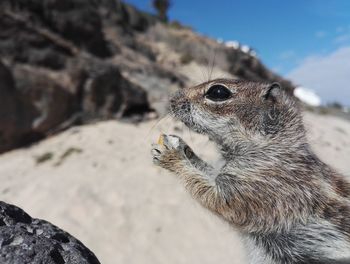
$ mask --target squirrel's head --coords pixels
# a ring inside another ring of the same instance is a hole
[[[224,145],[231,145],[232,141],[239,139],[250,141],[269,141],[274,140],[278,142],[300,142],[304,137],[305,133],[297,103],[292,97],[286,94],[278,83],[269,84],[239,80],[219,79],[201,84],[197,86],[180,90],[171,98],[170,105],[171,112],[175,117],[183,122],[194,131],[208,135],[219,144]]]

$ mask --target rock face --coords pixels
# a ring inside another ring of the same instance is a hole
[[[20,145],[32,137],[36,137],[31,128],[32,121],[39,115],[35,108],[25,96],[15,89],[15,82],[11,73],[11,71],[0,62],[0,96],[1,100],[0,111],[0,152],[5,151]]]
[[[19,264],[26,263],[37,264],[41,263],[50,264],[98,264],[100,263],[93,253],[88,249],[79,241],[64,231],[46,221],[37,219],[33,219],[21,209],[15,206],[0,202],[0,263],[5,264]]]
[[[33,142],[76,123],[86,122],[97,119],[120,118],[136,116],[140,119],[146,113],[151,111],[146,93],[140,85],[135,84],[124,78],[116,65],[105,60],[118,51],[117,47],[110,47],[102,31],[102,22],[96,8],[96,1],[65,1],[0,1],[0,91],[1,97],[0,114],[0,153]]]

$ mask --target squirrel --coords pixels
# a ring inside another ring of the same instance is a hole
[[[307,141],[299,103],[296,99],[286,93],[278,83],[261,83],[242,80],[216,79],[193,87],[180,90],[170,99],[170,113],[194,131],[208,136],[218,147],[224,159],[225,163],[219,171],[196,155],[192,150],[180,137],[173,135],[162,135],[162,144],[154,144],[152,151],[153,160],[155,164],[176,174],[183,182],[188,191],[200,204],[228,222],[239,230],[250,256],[250,263],[258,264],[331,263],[350,263],[350,183],[341,175],[324,163],[315,155]]]

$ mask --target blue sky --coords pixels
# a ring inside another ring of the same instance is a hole
[[[223,0],[217,1],[201,0],[172,0],[173,4],[169,14],[170,20],[179,20],[184,24],[189,25],[199,32],[214,38],[220,38],[226,41],[231,40],[237,40],[242,43],[250,46],[256,50],[263,63],[281,75],[291,78],[296,83],[316,91],[322,98],[324,102],[338,101],[350,106],[350,0],[297,0],[291,1],[269,0]],[[129,0],[125,1],[132,4],[143,10],[152,12],[151,0]],[[337,78],[336,85],[342,87],[336,87],[329,79]]]

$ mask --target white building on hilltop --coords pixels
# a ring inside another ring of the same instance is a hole
[[[309,105],[316,107],[321,105],[321,98],[313,91],[300,86],[294,89],[294,95],[303,102]]]

